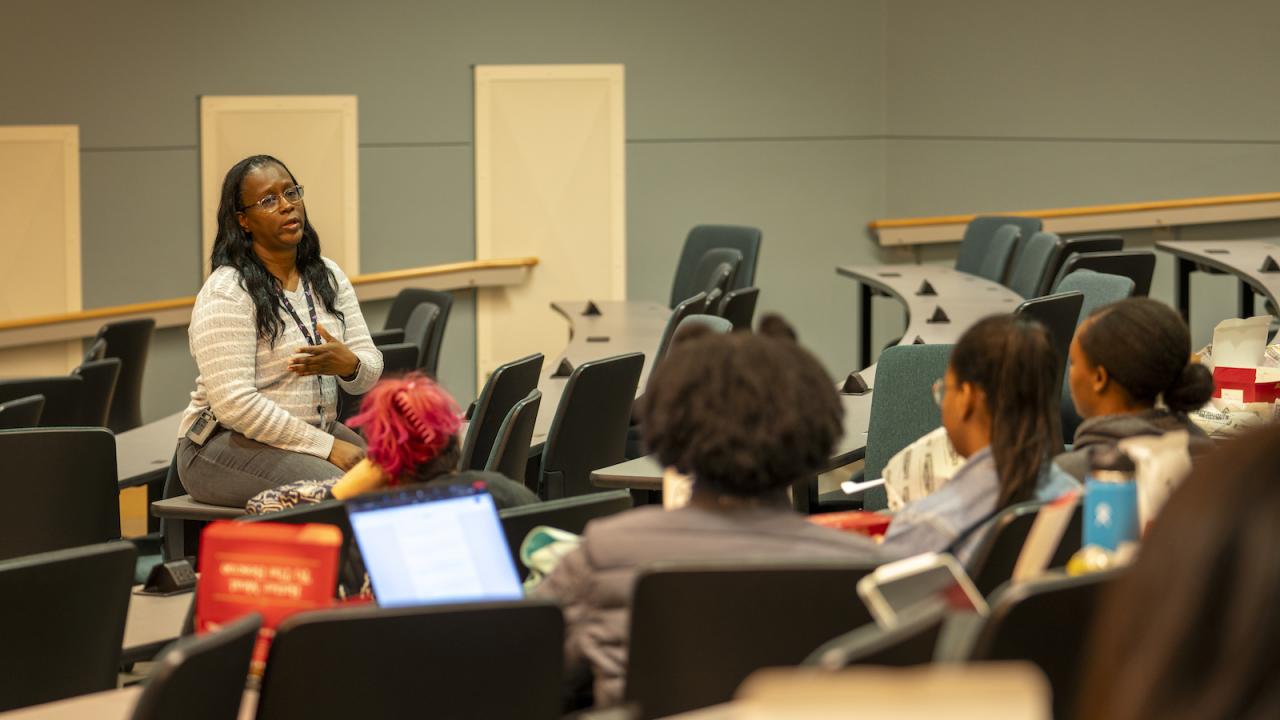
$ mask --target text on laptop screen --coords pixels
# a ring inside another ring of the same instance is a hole
[[[490,600],[520,599],[523,594],[492,498],[487,492],[463,486],[447,486],[397,492],[348,501],[349,519],[380,606],[390,606]]]

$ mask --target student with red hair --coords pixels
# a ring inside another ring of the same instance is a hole
[[[522,485],[497,473],[479,472],[456,473],[460,452],[458,433],[461,426],[461,413],[454,399],[433,380],[420,373],[412,373],[399,378],[382,380],[362,400],[360,413],[348,420],[348,426],[360,429],[368,445],[366,457],[340,478],[328,480],[301,480],[264,491],[250,499],[246,506],[249,514],[260,514],[308,503],[317,503],[331,498],[344,499],[383,487],[421,483],[470,481],[480,480],[485,482],[498,507],[503,508],[537,502],[537,496]]]

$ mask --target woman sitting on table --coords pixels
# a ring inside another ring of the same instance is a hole
[[[419,483],[464,482],[483,481],[499,509],[538,502],[536,495],[522,485],[497,473],[472,471],[456,474],[460,453],[458,434],[461,423],[460,411],[452,397],[434,381],[421,373],[412,373],[400,378],[382,380],[362,400],[360,413],[348,420],[351,427],[361,428],[367,444],[367,456],[339,479],[303,480],[266,490],[250,499],[245,508],[251,514],[259,514],[334,498],[342,500],[383,487]]]
[[[380,378],[383,357],[372,342],[351,284],[337,264],[321,256],[318,234],[307,218],[302,188],[280,160],[260,154],[242,160],[228,171],[222,186],[211,265],[212,272],[197,296],[189,329],[189,344],[200,374],[179,428],[178,469],[183,486],[196,501],[225,506],[241,506],[260,491],[299,479],[337,478],[363,457],[363,440],[335,419],[338,386],[355,395],[367,391]]]
[[[1080,484],[1052,465],[1051,458],[1062,450],[1057,361],[1047,330],[1037,321],[1006,315],[986,317],[964,333],[952,351],[945,377],[934,384],[934,397],[941,409],[942,423],[955,450],[967,460],[941,489],[904,507],[892,518],[882,549],[898,557],[951,549],[962,562],[967,561],[980,533],[973,532],[1002,509],[1022,501],[1052,499]]]
[[[871,539],[814,525],[793,511],[787,492],[790,483],[825,466],[842,431],[843,409],[832,382],[818,361],[788,336],[792,330],[777,317],[765,317],[759,333],[714,334],[704,328],[695,329],[671,349],[657,368],[640,410],[645,443],[663,465],[694,478],[690,504],[669,512],[658,506],[644,506],[587,524],[580,546],[565,556],[534,593],[560,602],[566,619],[566,668],[572,681],[589,669],[594,672],[596,705],[620,702],[625,678],[631,593],[638,570],[656,561],[746,558],[796,559],[835,558],[872,563],[882,559]]]
[[[1087,652],[1088,663],[1083,675],[1079,718],[1095,720],[1144,720],[1259,719],[1280,717],[1280,616],[1275,609],[1275,598],[1280,595],[1280,537],[1280,429],[1273,426],[1256,431],[1196,459],[1191,476],[1174,490],[1146,534],[1134,565],[1111,583],[1100,603]]]
[[[1147,298],[1131,298],[1097,309],[1078,327],[1070,348],[1069,384],[1075,408],[1084,420],[1076,431],[1072,452],[1059,455],[1054,462],[1081,482],[1089,470],[1089,452],[1094,448],[1109,447],[1128,437],[1161,434],[1175,430],[1186,430],[1190,436],[1190,450],[1197,453],[1212,443],[1186,416],[1206,404],[1213,393],[1213,378],[1206,367],[1191,361],[1190,335],[1186,324],[1171,307]]]

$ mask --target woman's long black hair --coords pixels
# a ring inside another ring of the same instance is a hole
[[[240,226],[236,215],[244,209],[241,202],[241,187],[244,177],[254,169],[273,164],[280,166],[296,185],[297,181],[284,163],[270,155],[254,155],[238,162],[227,172],[222,186],[217,217],[217,232],[211,255],[211,270],[228,265],[240,273],[241,285],[250,295],[254,304],[258,337],[272,345],[283,330],[278,301],[282,289],[279,280],[270,273],[253,250],[252,236]],[[308,213],[304,213],[303,237],[297,248],[296,267],[304,283],[318,295],[326,310],[345,323],[345,316],[336,308],[337,280],[321,258],[318,234],[310,222]]]
[[[957,383],[971,382],[984,391],[991,420],[991,448],[1000,482],[997,510],[1033,497],[1042,466],[1063,450],[1059,411],[1061,384],[1058,368],[1059,362],[1047,330],[1038,321],[1007,315],[998,315],[984,319],[965,332],[952,351],[950,365]]]

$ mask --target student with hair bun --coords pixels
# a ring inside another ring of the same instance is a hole
[[[953,349],[944,378],[934,384],[934,397],[941,409],[941,421],[953,446],[966,461],[945,485],[933,493],[905,506],[892,519],[882,547],[896,557],[949,550],[966,563],[981,534],[974,532],[1001,510],[1019,502],[1052,499],[1080,485],[1052,464],[1052,457],[1062,451],[1059,408],[1058,360],[1046,329],[1038,321],[998,314],[980,321],[964,333]]]
[[[456,473],[460,455],[458,436],[462,415],[454,399],[433,380],[420,373],[411,373],[401,377],[381,381],[362,399],[361,412],[347,421],[351,427],[360,428],[367,443],[367,456],[340,478],[329,480],[301,480],[262,492],[250,499],[246,507],[250,514],[259,514],[334,498],[345,499],[383,487],[419,483],[483,481],[499,509],[537,502],[537,496],[522,485],[497,473],[471,471]]]
[[[831,379],[816,359],[794,341],[795,333],[781,318],[765,317],[758,334],[694,331],[675,343],[653,372],[655,377],[640,406],[645,443],[662,464],[694,478],[690,504],[670,512],[652,504],[588,523],[579,547],[565,556],[535,592],[561,604],[566,622],[566,667],[569,683],[576,686],[588,669],[594,676],[594,702],[600,706],[621,702],[626,672],[630,602],[636,575],[646,565],[663,561],[764,558],[778,560],[842,560],[875,563],[883,559],[870,538],[818,526],[794,511],[787,493],[792,481],[823,468],[842,432],[842,406]],[[750,598],[726,598],[725,602],[749,602]]]
[[[1081,481],[1088,470],[1088,453],[1094,448],[1109,447],[1126,438],[1145,435],[1161,435],[1172,430],[1187,430],[1191,437],[1191,450],[1195,453],[1211,444],[1207,436],[1188,419],[1187,415],[1207,403],[1213,392],[1213,379],[1207,368],[1191,360],[1190,334],[1186,324],[1171,307],[1147,298],[1132,298],[1098,308],[1078,328],[1070,348],[1071,365],[1068,374],[1071,395],[1078,414],[1084,419],[1075,435],[1072,451],[1058,456],[1055,464]]]

